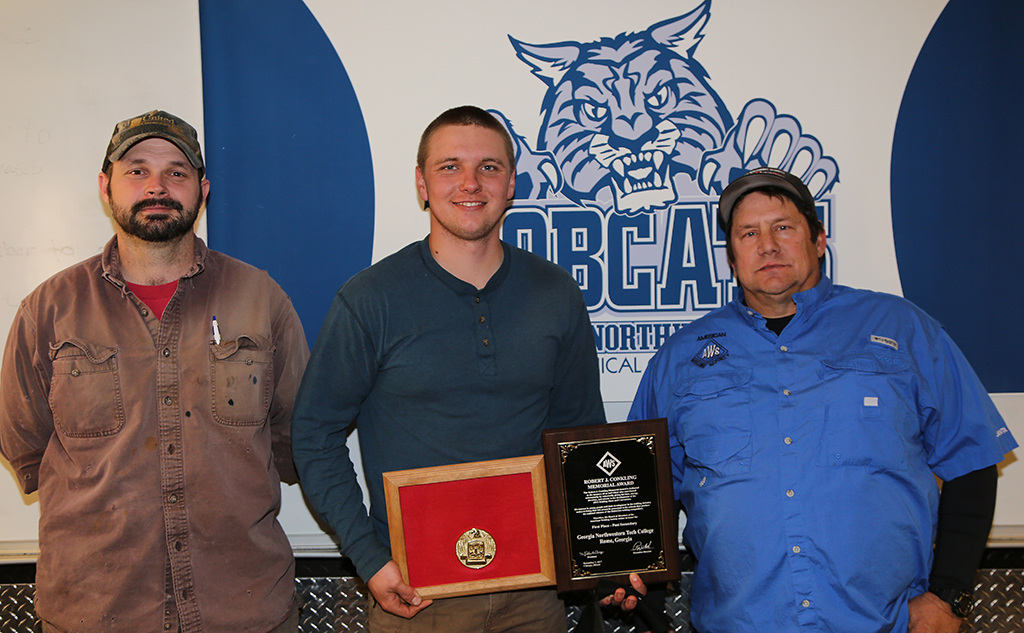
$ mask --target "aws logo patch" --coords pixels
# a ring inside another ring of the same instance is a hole
[[[713,338],[707,340],[703,348],[691,359],[693,363],[703,368],[709,367],[725,359],[729,356],[728,350]]]

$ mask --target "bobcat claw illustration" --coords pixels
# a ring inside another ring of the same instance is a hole
[[[771,103],[762,99],[754,99],[745,106],[736,124],[728,133],[722,147],[707,151],[702,158],[699,172],[701,189],[707,194],[720,194],[728,183],[751,169],[768,166],[786,170],[800,177],[808,185],[816,199],[828,193],[838,180],[838,165],[833,158],[823,155],[820,143],[815,137],[803,134],[799,122],[791,116],[778,114]]]

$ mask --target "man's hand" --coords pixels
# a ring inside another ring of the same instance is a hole
[[[908,601],[908,607],[910,624],[908,633],[958,633],[963,620],[954,614],[950,605],[931,592],[926,592]]]
[[[606,597],[599,602],[606,606],[610,605],[619,607],[624,611],[631,611],[637,607],[637,598],[634,596],[626,596],[625,589],[619,588],[613,594]],[[633,573],[629,577],[632,588],[642,595],[646,595],[647,589],[645,585],[637,574]]]
[[[390,561],[382,568],[368,581],[367,585],[371,593],[380,606],[389,613],[406,618],[410,618],[431,604],[432,600],[422,600],[414,589],[405,583],[397,565],[394,561]]]

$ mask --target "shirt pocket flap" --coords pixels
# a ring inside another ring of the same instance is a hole
[[[751,374],[750,370],[724,371],[695,379],[677,386],[674,390],[674,394],[679,397],[691,396],[703,399],[714,397],[729,390],[745,386],[750,380]]]
[[[269,353],[273,351],[272,346],[269,340],[262,336],[254,334],[241,334],[237,339],[227,340],[220,344],[211,346],[213,354],[216,360],[227,360],[241,350],[251,350]]]
[[[684,448],[687,458],[696,465],[711,468],[715,467],[731,459],[748,454],[752,435],[748,432],[740,432],[738,433],[726,433],[710,436],[692,438],[686,441]]]
[[[101,365],[105,363],[116,354],[117,348],[90,343],[76,339],[69,339],[50,344],[49,356],[52,361],[59,358],[84,357],[91,363],[95,365]]]
[[[848,354],[825,357],[821,361],[824,366],[831,369],[845,371],[853,371],[871,374],[884,374],[895,373],[907,370],[910,366],[910,360],[904,356],[900,356],[862,351]]]

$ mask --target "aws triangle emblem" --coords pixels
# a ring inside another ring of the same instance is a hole
[[[728,350],[714,339],[707,339],[705,346],[691,359],[693,363],[703,368],[712,366],[718,362],[730,356]]]

